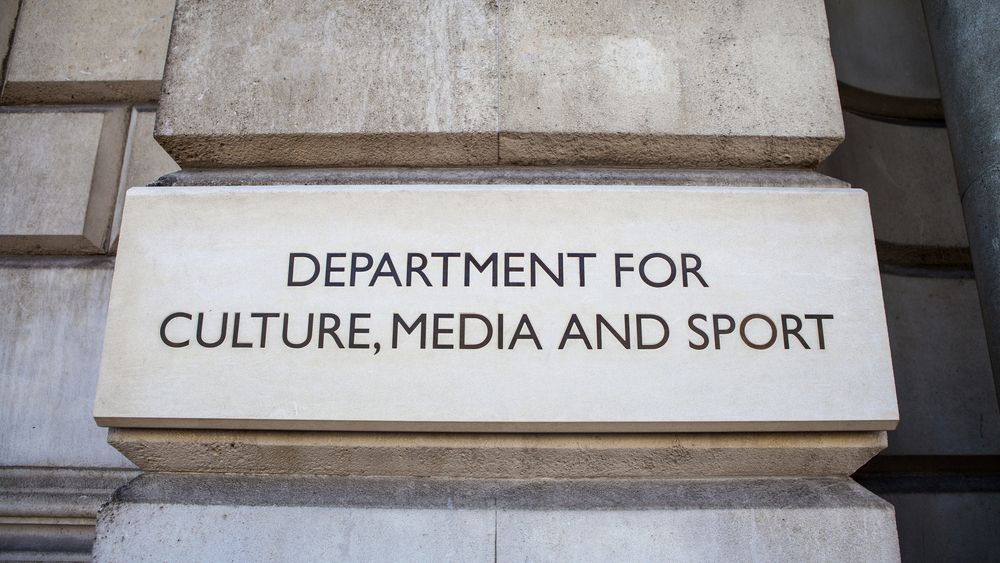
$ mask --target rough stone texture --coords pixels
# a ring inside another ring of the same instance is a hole
[[[942,97],[963,205],[969,227],[970,249],[977,272],[986,334],[996,387],[1000,389],[1000,124],[1000,113],[996,102],[1000,97],[1000,57],[994,56],[1000,49],[1000,35],[994,33],[1000,25],[1000,4],[993,0],[969,0],[962,2],[947,2],[936,0],[923,0],[940,81]]]
[[[867,191],[872,209],[876,240],[904,246],[968,247],[965,225],[946,128],[905,125],[870,119],[845,112],[846,140],[819,168],[822,172],[844,180]]]
[[[182,170],[168,175],[154,184],[164,186],[303,185],[450,184],[615,185],[710,186],[732,186],[841,188],[850,187],[848,183],[815,172],[803,170],[711,170],[647,168],[539,167],[492,166],[487,167],[410,168],[400,167],[342,168],[270,168],[248,169]]]
[[[6,67],[5,66],[9,49],[11,36],[13,32],[19,5],[19,0],[0,0],[0,70]]]
[[[1000,490],[932,493],[891,493],[880,495],[895,506],[902,559],[914,562],[963,561],[996,561],[1000,555],[1000,539],[996,533],[1000,526]]]
[[[940,98],[940,93],[921,2],[912,0],[825,0],[830,29],[830,39],[838,80],[869,92],[891,96],[913,98]]]
[[[0,292],[4,305],[0,310],[0,426],[3,430],[0,442],[0,465],[11,466],[129,467],[129,462],[105,443],[105,432],[94,424],[91,415],[104,329],[112,265],[107,258],[65,258],[55,259],[1,258],[0,263]]]
[[[153,430],[111,428],[107,440],[145,471],[222,473],[227,472],[303,474],[460,477],[465,478],[523,478],[660,477],[849,475],[885,447],[885,433],[769,433],[735,434],[560,435],[283,432]]]
[[[896,430],[890,433],[887,455],[1000,455],[1000,416],[995,398],[975,282],[970,279],[939,279],[883,275],[883,288],[900,412],[900,422]]]
[[[494,520],[489,510],[409,510],[274,506],[270,507],[196,506],[134,503],[119,506],[104,518],[113,519],[109,524],[102,521],[94,551],[95,560],[104,562],[181,561],[207,560],[218,561],[318,561],[331,560],[354,561],[493,561]]]
[[[113,212],[127,124],[124,109],[39,112],[0,112],[0,167],[5,171],[0,180],[0,253],[100,253],[105,247]]]
[[[651,164],[677,166],[811,167],[823,159],[844,136],[822,0],[754,0],[746,2],[606,2],[582,4],[565,0],[545,2],[514,0],[500,3],[500,162],[518,164]]]
[[[501,2],[499,15],[494,2],[447,3],[440,0],[411,0],[400,5],[294,1],[295,9],[276,10],[237,2],[201,3],[183,0],[178,4],[156,134],[169,153],[184,167],[535,164],[571,163],[688,166],[808,167],[817,164],[841,141],[843,131],[822,1],[757,0],[736,6],[704,1],[693,4],[612,2],[583,7],[571,2]],[[301,48],[281,49],[281,43],[293,40]]]
[[[896,561],[899,557],[892,507],[848,479],[675,480],[503,481],[181,476],[145,475],[118,491],[114,500],[99,512],[95,559],[102,561],[186,560],[290,560],[339,558],[353,560],[461,560],[465,561],[558,560],[774,560],[819,561],[825,560]]]
[[[170,26],[174,0],[23,0],[8,67],[7,81],[2,96],[2,103],[68,103],[118,101],[150,101],[158,97]]]
[[[655,511],[502,511],[497,517],[497,561],[705,561],[899,561],[899,549],[894,522],[889,509],[841,507],[790,511],[779,506],[746,510],[696,508],[685,510]]]
[[[126,154],[120,179],[114,217],[110,236],[112,252],[116,249],[117,245],[125,194],[131,187],[147,185],[164,175],[177,170],[178,166],[155,140],[153,134],[155,119],[155,110],[150,108],[133,109],[126,147]]]
[[[95,534],[96,513],[101,504],[109,499],[115,490],[137,475],[135,471],[119,470],[21,468],[0,468],[0,561],[29,561],[56,560],[89,561]]]
[[[181,166],[324,165],[465,165],[495,163],[497,110],[496,9],[492,2],[453,2],[446,0],[409,0],[405,2],[331,2],[307,0],[264,5],[233,0],[213,3],[180,0],[177,8],[156,131],[157,138]]]

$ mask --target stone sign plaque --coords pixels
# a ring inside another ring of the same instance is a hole
[[[138,427],[430,431],[659,431],[886,430],[896,426],[897,410],[879,276],[865,192],[847,189],[705,188],[602,186],[325,186],[287,187],[138,188],[129,191],[110,304],[95,417],[101,425]]]

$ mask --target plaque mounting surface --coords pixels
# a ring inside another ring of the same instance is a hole
[[[809,430],[882,430],[894,428],[898,417],[880,284],[866,194],[848,189],[484,185],[480,186],[321,186],[140,188],[129,190],[110,305],[95,419],[108,426],[238,429],[566,432]]]

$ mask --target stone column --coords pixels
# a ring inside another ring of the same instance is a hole
[[[949,133],[963,205],[996,387],[1000,394],[1000,250],[1000,133],[1000,112],[997,108],[997,100],[1000,95],[1000,64],[996,55],[1000,49],[1000,41],[995,30],[1000,23],[1000,6],[988,0],[965,2],[926,0],[924,6],[940,84],[945,116],[949,126]]]

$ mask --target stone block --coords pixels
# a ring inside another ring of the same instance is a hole
[[[11,35],[13,33],[19,6],[19,0],[0,0],[0,69],[5,68],[9,48]]]
[[[900,97],[933,99],[940,98],[935,68],[921,2],[910,0],[825,0],[830,29],[830,39],[838,80],[857,88],[879,94]]]
[[[89,561],[95,534],[96,513],[101,504],[110,499],[113,491],[137,475],[136,471],[57,468],[0,468],[0,561]]]
[[[125,159],[123,165],[110,238],[112,251],[116,251],[126,190],[132,187],[147,185],[162,176],[177,170],[178,166],[156,141],[153,136],[155,109],[133,109],[125,151]]]
[[[121,101],[150,101],[158,98],[170,27],[174,0],[22,0],[2,100],[5,104],[28,103],[67,103]]]
[[[813,167],[843,139],[843,125],[822,0],[752,0],[744,2],[592,2],[515,0],[500,2],[500,162],[516,164],[630,164],[705,167]]]
[[[496,9],[493,2],[454,2],[447,0],[409,0],[402,2],[335,2],[306,0],[264,5],[233,0],[212,3],[182,0],[177,5],[155,136],[181,166],[338,165],[471,165],[495,163],[497,110]]]
[[[888,430],[895,427],[897,408],[866,194],[854,189],[559,186],[352,186],[246,187],[137,187],[128,194],[95,416],[102,426],[269,430],[504,432],[695,432]],[[338,271],[338,251],[373,252],[381,266]],[[457,316],[431,328],[400,328],[451,311],[478,314],[480,323],[461,330]],[[393,279],[381,269],[403,268],[416,252],[426,252],[425,278]],[[710,278],[683,277],[681,252],[694,252]],[[564,274],[529,279],[528,252]],[[337,312],[343,320],[337,341],[315,323]],[[616,339],[595,325],[605,316],[635,337]],[[366,336],[346,336],[348,317],[357,313]],[[253,311],[277,311],[270,333]],[[448,270],[439,249],[462,249]],[[582,248],[593,256],[583,267],[571,258]],[[400,396],[400,381],[416,383]],[[224,261],[197,258],[225,254]],[[321,259],[331,266],[321,276]]]
[[[378,561],[415,560],[507,561],[538,560],[607,561],[656,560],[899,561],[892,506],[847,479],[667,480],[575,480],[489,481],[454,479],[355,479],[304,477],[162,475],[146,474],[120,490],[99,513],[94,556],[101,561],[188,560],[294,560],[331,559]]]
[[[893,492],[880,495],[891,503],[895,508],[902,557],[904,561],[996,561],[1000,552],[1000,536],[996,533],[1000,526],[1000,493],[995,489],[990,491],[972,490],[961,492]]]
[[[542,495],[532,501],[530,508],[506,508],[503,496],[498,501],[496,561],[842,561],[899,561],[899,548],[892,508],[853,482],[820,482],[830,488],[821,492],[816,483],[713,482],[709,484],[694,482],[673,484],[665,493],[648,485],[641,498],[631,498],[632,490],[621,496],[611,487],[594,487],[589,500],[562,495],[553,502]],[[655,500],[659,493],[665,502],[658,506]],[[556,481],[549,488],[564,488]]]
[[[319,475],[530,479],[535,478],[651,478],[760,476],[848,476],[885,447],[885,432],[798,433],[602,434],[442,434],[412,433],[207,431],[112,428],[107,440],[144,471],[169,472],[296,474]]]
[[[104,258],[2,258],[0,262],[0,291],[4,304],[0,311],[0,426],[3,430],[0,442],[0,465],[14,466],[130,467],[130,463],[106,443],[105,432],[94,425],[90,415],[98,371],[112,268],[111,260]]]
[[[0,253],[101,253],[105,248],[112,217],[125,138],[126,114],[122,109],[67,111],[0,111],[0,166],[5,171],[0,181]]]
[[[878,241],[901,247],[968,247],[965,225],[950,149],[947,131],[944,127],[907,125],[870,119],[845,111],[846,140],[821,166],[820,171],[867,190],[871,204],[875,235]]]
[[[921,278],[896,275],[883,275],[883,288],[900,412],[900,422],[896,430],[890,433],[887,455],[1000,455],[1000,419],[987,351],[975,281],[970,279]]]

